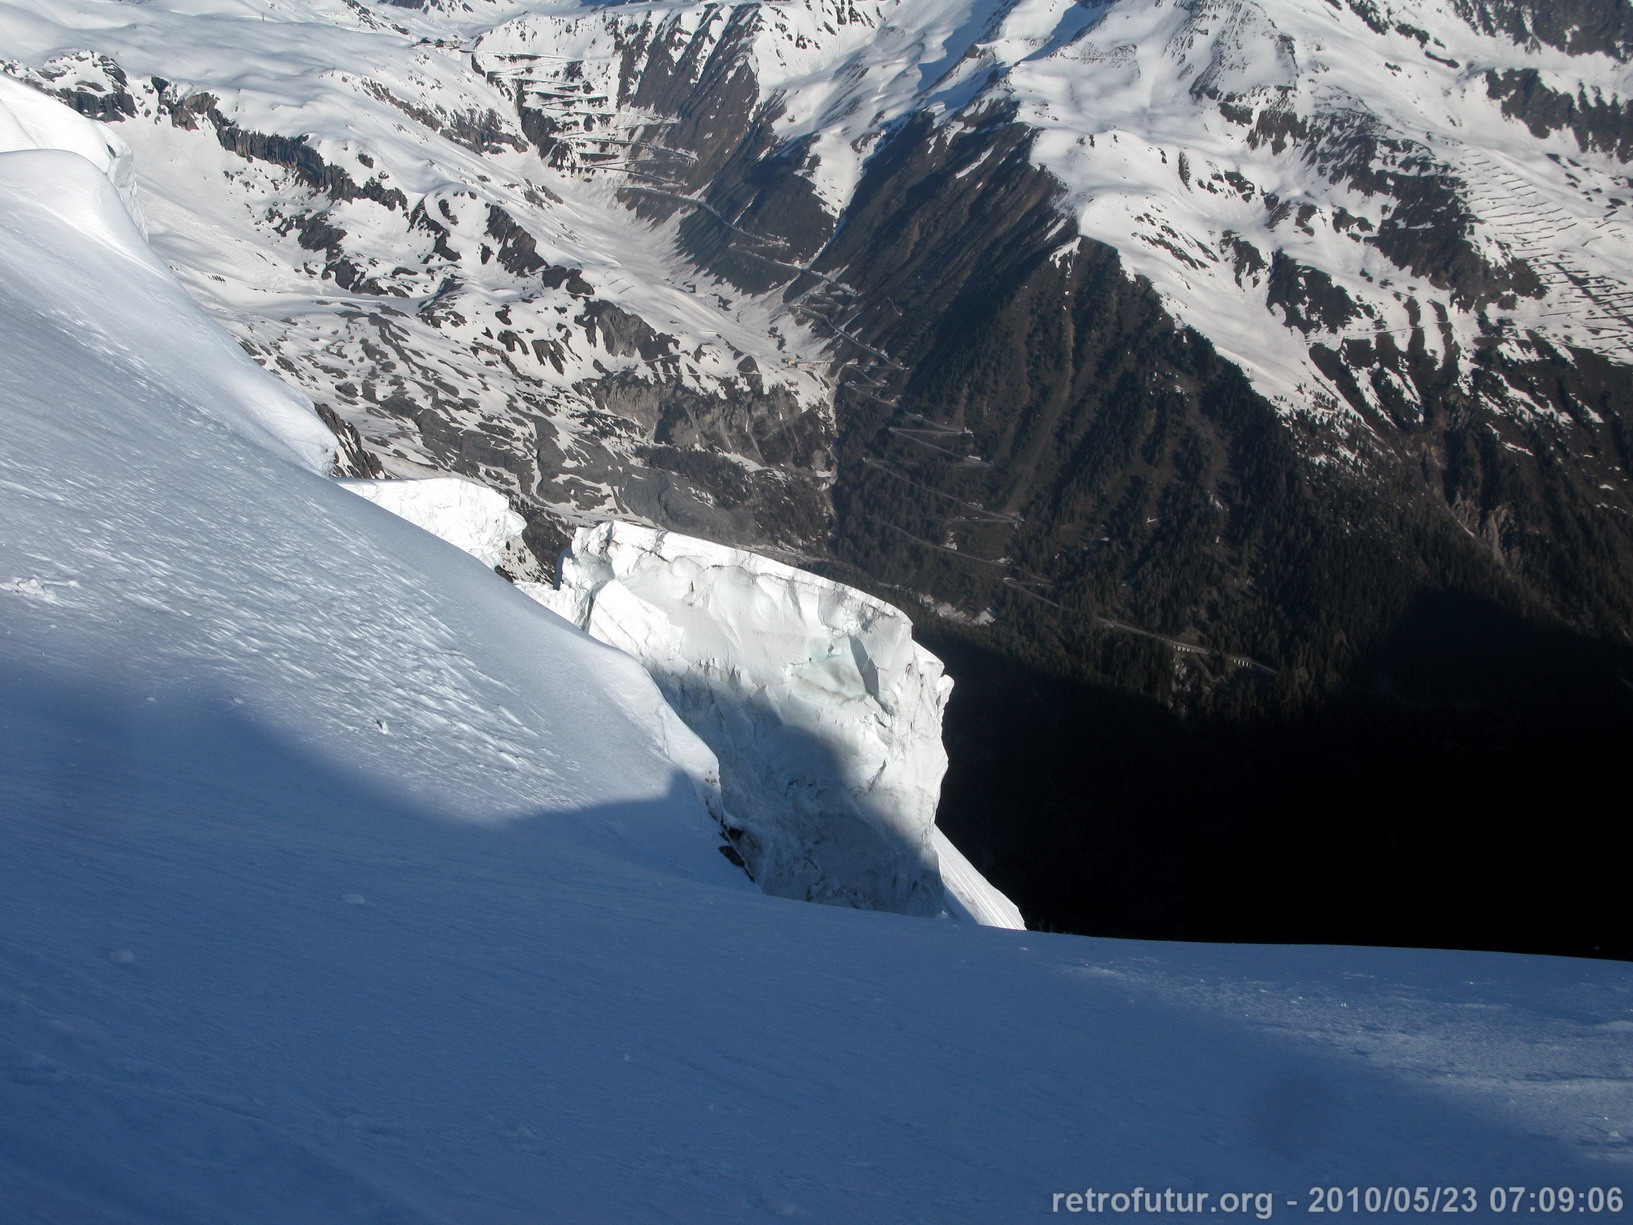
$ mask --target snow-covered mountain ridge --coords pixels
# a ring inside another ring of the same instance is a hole
[[[291,736],[305,750],[335,756],[426,802],[458,796],[491,775],[468,819],[494,822],[591,785],[598,742],[589,735],[572,751],[538,710],[517,709],[518,676],[537,692],[565,680],[608,702],[585,720],[631,756],[629,781],[650,794],[667,794],[677,769],[706,795],[714,773],[713,757],[680,725],[637,664],[584,641],[517,593],[480,583],[471,610],[461,610],[463,578],[487,568],[376,509],[327,479],[335,441],[301,397],[256,367],[191,300],[147,247],[108,180],[76,153],[41,148],[0,154],[6,179],[9,466],[6,547],[10,561],[8,638],[19,673],[57,674],[70,687],[114,686],[132,706],[88,742],[107,765],[80,782],[58,777],[49,761],[37,761],[11,779],[20,801],[86,811],[119,804],[122,777],[145,778],[141,705],[200,701]],[[404,757],[401,742],[454,731],[464,746],[462,764]],[[84,505],[85,527],[56,541],[69,507]],[[235,603],[244,591],[264,592],[262,611],[241,614]],[[411,620],[393,602],[410,597],[428,602]],[[200,477],[207,453],[223,468],[212,482]]]
[[[856,196],[865,156],[909,113],[937,115],[943,141],[1000,110],[1032,131],[1028,155],[1058,180],[1076,234],[1061,233],[1063,255],[1080,235],[1115,247],[1127,271],[1151,279],[1172,314],[1208,338],[1286,412],[1386,413],[1412,398],[1412,388],[1359,383],[1359,403],[1312,350],[1340,351],[1351,340],[1451,364],[1480,340],[1529,358],[1537,341],[1626,357],[1628,323],[1617,290],[1633,269],[1625,179],[1626,29],[1567,25],[1563,38],[1520,6],[1498,6],[1507,19],[1447,2],[1384,5],[1200,0],[1192,3],[968,4],[906,0],[878,5],[625,6],[533,12],[488,31],[473,44],[474,60],[519,85],[521,106],[555,162],[625,182],[626,199],[659,216],[697,207],[693,229],[724,228],[738,260],[711,264],[756,287],[781,282],[817,254]],[[731,181],[745,152],[792,169],[778,189],[779,217]],[[1505,408],[1518,413],[1556,413],[1516,388]],[[1528,103],[1536,93],[1562,100],[1568,119]],[[715,129],[735,125],[737,146]]]
[[[116,23],[58,5],[47,19],[13,0],[13,71],[136,134],[159,206],[158,242],[254,350],[363,427],[389,459],[461,466],[563,524],[606,509],[793,545],[817,540],[830,377],[888,359],[844,318],[885,309],[825,247],[856,198],[866,161],[910,114],[929,115],[943,144],[1001,114],[1028,129],[1027,156],[1059,183],[1059,258],[1084,237],[1113,246],[1127,272],[1150,280],[1170,313],[1206,337],[1285,413],[1316,414],[1318,455],[1354,455],[1394,440],[1356,441],[1417,413],[1426,369],[1507,417],[1572,417],[1519,379],[1481,383],[1474,354],[1521,364],[1572,346],[1624,361],[1629,331],[1619,288],[1633,271],[1625,173],[1626,24],[1601,3],[1568,20],[1515,4],[1199,0],[1189,3],[887,3],[540,5],[500,2],[370,7],[312,0],[255,10],[233,3],[128,9]],[[257,46],[257,74],[222,70],[237,39]],[[739,461],[712,473],[683,453],[699,443]],[[669,222],[652,231],[612,206],[610,190],[642,217]],[[742,286],[700,281],[695,260]],[[821,280],[796,276],[815,259]]]
[[[1042,1218],[1081,1188],[1173,1187],[1270,1216],[1318,1185],[1436,1185],[1627,1190],[1633,980],[1625,966],[1552,958],[1376,949],[1169,946],[1001,931],[765,898],[716,852],[705,760],[635,662],[576,633],[476,561],[324,476],[334,445],[300,396],[259,370],[197,309],[148,250],[110,181],[80,155],[36,147],[0,154],[0,628],[0,1202],[17,1222],[197,1225],[491,1225],[573,1221],[970,1220]]]
[[[1123,272],[1150,282],[1167,314],[1209,341],[1282,414],[1308,420],[1296,436],[1315,460],[1446,464],[1436,404],[1475,414],[1489,464],[1569,449],[1583,490],[1628,514],[1626,473],[1601,455],[1607,414],[1593,386],[1560,392],[1544,371],[1571,350],[1617,367],[1627,361],[1633,236],[1628,224],[1626,14],[1593,0],[1565,15],[1518,2],[1261,0],[794,3],[769,5],[472,3],[380,6],[305,0],[260,9],[230,2],[108,10],[87,0],[43,12],[15,0],[6,8],[12,71],[122,128],[143,153],[158,245],[252,350],[364,432],[398,476],[451,468],[508,491],[532,521],[536,555],[547,560],[572,526],[610,513],[748,545],[823,552],[835,450],[887,405],[912,429],[923,335],[946,330],[947,302],[916,292],[867,204],[884,189],[891,157],[937,158],[962,145],[956,177],[997,180],[1018,153],[1049,176],[1053,222],[1005,219],[1031,260],[1077,261],[1084,240],[1112,247]],[[1513,515],[1450,476],[1452,513],[1501,557],[1532,552]],[[993,557],[996,518],[978,519],[952,538]],[[255,72],[230,68],[240,43],[256,47]],[[842,486],[886,479],[841,468]],[[1007,125],[1020,125],[1020,144],[992,142]]]

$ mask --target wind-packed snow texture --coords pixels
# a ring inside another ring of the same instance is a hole
[[[1017,909],[956,851],[933,824],[940,785],[947,766],[940,725],[951,684],[937,658],[913,641],[910,619],[893,607],[852,588],[744,551],[636,525],[611,522],[579,530],[561,564],[557,587],[527,584],[527,591],[600,640],[624,650],[645,664],[684,721],[717,753],[732,839],[763,889],[780,896],[922,915],[952,912],[991,925],[1025,928]]]
[[[0,932],[0,1206],[18,1225],[532,1225],[539,1222],[970,1221],[1053,1219],[1056,1194],[1148,1188],[1272,1196],[1271,1213],[1294,1215],[1314,1185],[1627,1186],[1633,1181],[1633,976],[1625,966],[1547,958],[1393,950],[1162,946],[1005,931],[791,903],[762,895],[717,853],[706,756],[635,662],[571,629],[472,558],[327,481],[316,421],[185,301],[94,166],[68,152],[0,154]]]

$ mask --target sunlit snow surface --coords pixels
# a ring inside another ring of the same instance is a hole
[[[0,74],[0,150],[55,149],[76,152],[101,170],[118,188],[127,210],[139,219],[140,203],[134,188],[134,158],[122,139],[107,126],[76,114],[34,89]]]

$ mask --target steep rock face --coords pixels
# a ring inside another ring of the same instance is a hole
[[[1628,383],[1608,377],[1613,360],[1578,350],[1574,360],[1539,338],[1515,351],[1494,343],[1438,354],[1415,338],[1333,339],[1360,307],[1325,273],[1277,254],[1261,273],[1341,398],[1330,411],[1280,415],[1244,369],[1194,328],[1176,324],[1153,285],[1128,279],[1122,257],[1077,235],[1053,210],[1059,185],[1026,162],[1030,129],[994,112],[983,125],[932,137],[907,125],[875,155],[828,259],[851,274],[860,304],[837,346],[850,360],[836,391],[842,439],[835,551],[859,567],[974,614],[988,608],[1017,649],[1064,637],[1063,655],[1112,677],[1144,667],[1151,692],[1183,701],[1184,673],[1147,649],[1154,635],[1208,649],[1229,674],[1263,687],[1265,670],[1240,671],[1244,657],[1284,673],[1284,689],[1331,685],[1354,660],[1332,641],[1335,620],[1356,644],[1382,633],[1420,585],[1468,584],[1602,632],[1623,633],[1632,596],[1626,514]],[[1584,590],[1555,569],[1561,552],[1604,559],[1609,579]],[[1132,648],[1149,656],[1143,665],[1110,658]],[[1534,401],[1560,404],[1546,412],[1521,407]],[[1008,161],[989,176],[971,170]]]
[[[1182,935],[1430,940],[1592,951],[1606,915],[1589,890],[1539,903],[1550,915],[1502,920],[1489,881],[1515,870],[1500,847],[1473,853],[1481,811],[1542,800],[1630,728],[1608,678],[1627,673],[1633,597],[1630,473],[1628,176],[1619,154],[1628,82],[1607,5],[1557,21],[1534,5],[1219,3],[891,7],[863,37],[818,7],[763,10],[747,61],[760,85],[759,109],[708,129],[742,131],[737,160],[713,159],[704,182],[647,159],[626,199],[678,207],[685,252],[742,289],[778,294],[828,345],[839,454],[829,551],[848,579],[918,596],[946,617],[973,704],[952,719],[964,770],[943,809],[1049,924]],[[1133,750],[1045,778],[1038,761],[1070,759],[1112,721],[1131,727]],[[1551,111],[1504,95],[1511,71],[1559,96]],[[1119,691],[1059,692],[1059,715],[1030,708],[1064,676]],[[1307,829],[1309,798],[1350,779],[1319,833]],[[1199,729],[1170,725],[1131,694],[1206,716]],[[1372,902],[1381,880],[1419,900],[1386,916]],[[648,141],[685,131],[686,114],[657,110]],[[1612,640],[1608,647],[1540,630],[1551,622]],[[1153,812],[1184,850],[1149,846]],[[990,814],[1018,803],[1026,819],[999,825]]]
[[[948,761],[941,742],[941,717],[951,685],[936,658],[913,641],[910,621],[898,610],[853,589],[755,555],[666,532],[616,522],[580,530],[562,561],[557,588],[528,584],[524,589],[597,638],[642,660],[682,719],[712,747],[721,763],[727,832],[754,879],[770,894],[927,916],[951,911],[991,925],[1023,927],[1017,910],[957,853],[933,825],[940,785]]]
[[[972,616],[990,607],[1035,640],[1054,607],[1273,664],[1328,687],[1354,662],[1325,626],[1286,611],[1327,601],[1283,572],[1314,520],[1348,519],[1401,561],[1381,602],[1340,632],[1357,643],[1378,634],[1420,584],[1471,583],[1600,633],[1623,635],[1633,610],[1624,391],[1598,371],[1625,365],[1630,325],[1618,286],[1633,271],[1620,152],[1628,69],[1617,61],[1616,13],[1600,4],[1561,20],[1522,5],[1195,3],[951,6],[620,9],[531,14],[485,32],[476,57],[517,79],[518,107],[560,161],[611,182],[640,215],[676,220],[681,251],[744,291],[773,295],[826,342],[841,457],[830,548],[865,573]],[[1557,573],[1560,533],[1618,575],[1587,595]],[[1562,101],[1552,109],[1515,100],[1544,88]],[[1174,686],[1152,675],[1138,684],[1172,701]],[[1176,367],[1162,337],[1182,336]]]

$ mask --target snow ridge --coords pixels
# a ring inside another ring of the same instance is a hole
[[[13,79],[0,74],[0,153],[32,149],[56,149],[75,153],[87,159],[113,183],[133,221],[142,226],[142,212],[135,184],[134,159],[130,149],[118,135],[106,126],[79,115]]]

